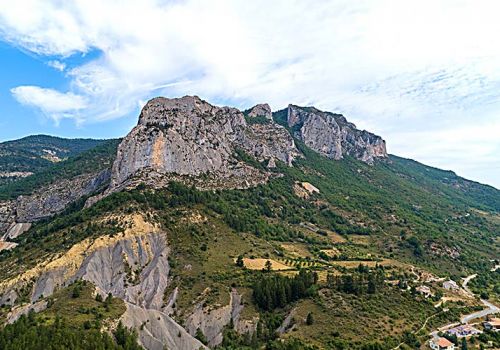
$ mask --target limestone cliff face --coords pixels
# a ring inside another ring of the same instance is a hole
[[[364,130],[358,130],[354,124],[348,122],[343,115],[320,111],[313,107],[301,107],[293,105],[289,105],[287,118],[288,126],[294,131],[294,136],[301,140],[310,148],[330,158],[337,160],[343,158],[344,155],[349,155],[368,163],[373,163],[374,159],[379,158],[386,158],[387,154],[385,142],[381,137]]]
[[[227,187],[244,188],[267,181],[267,176],[263,176],[257,170],[238,160],[236,154],[240,148],[260,160],[278,159],[291,165],[292,160],[299,155],[292,138],[285,129],[273,122],[263,127],[247,125],[243,113],[234,108],[214,106],[195,96],[186,96],[177,99],[156,98],[149,101],[142,110],[138,124],[124,139],[118,149],[117,157],[112,170],[111,188],[116,188],[138,174],[145,171],[168,175],[178,175],[190,177],[203,177],[207,183],[211,178],[225,180],[218,183]],[[274,140],[269,139],[269,135],[277,135]]]

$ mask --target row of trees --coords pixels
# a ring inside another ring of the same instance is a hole
[[[374,270],[370,270],[366,265],[360,265],[352,274],[344,274],[340,276],[334,275],[329,273],[327,276],[327,284],[328,288],[341,292],[359,295],[367,293],[370,294],[375,294],[383,287],[385,275],[383,267],[377,266]]]
[[[253,297],[256,304],[264,310],[270,311],[276,308],[283,307],[289,303],[297,300],[303,298],[313,295],[315,291],[314,285],[317,283],[318,278],[317,273],[309,271],[301,270],[298,275],[291,277],[292,278],[279,275],[263,276],[254,283],[253,288]]]
[[[68,349],[79,350],[139,350],[144,349],[137,342],[137,335],[135,331],[131,332],[120,323],[114,333],[114,339],[106,333],[101,333],[99,330],[93,329],[86,330],[81,328],[77,328],[65,322],[64,319],[58,317],[53,324],[49,325],[38,321],[33,312],[26,316],[21,316],[19,320],[12,324],[6,326],[0,330],[0,349],[5,350],[32,350],[41,349],[64,350]]]

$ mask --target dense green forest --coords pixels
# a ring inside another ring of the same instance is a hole
[[[312,296],[315,292],[312,287],[316,284],[318,278],[316,273],[303,270],[300,270],[296,276],[292,277],[281,276],[277,274],[270,276],[265,276],[257,280],[253,286],[253,298],[256,304],[257,305],[264,310],[271,311],[276,308],[282,308],[290,303],[303,298]]]
[[[137,344],[137,334],[128,330],[120,323],[114,332],[113,337],[96,329],[75,328],[71,321],[61,318],[57,318],[53,324],[47,325],[38,321],[32,311],[28,316],[23,315],[15,323],[7,325],[0,329],[0,349],[5,350],[65,350],[69,349],[76,350],[137,350],[144,349]]]

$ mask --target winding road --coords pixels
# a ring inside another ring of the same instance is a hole
[[[481,318],[486,316],[492,314],[500,313],[500,308],[492,303],[483,299],[479,299],[486,308],[480,311],[469,314],[461,317],[460,323],[457,322],[443,326],[434,331],[429,334],[434,337],[440,332],[459,325],[462,324],[466,324],[475,319]],[[478,275],[474,274],[463,278],[462,285],[463,290],[471,297],[475,298],[475,294],[467,287],[468,283]],[[417,333],[424,329],[430,319],[438,314],[439,312],[432,315],[427,318],[420,329],[413,333]],[[396,347],[391,350],[396,350],[400,348],[403,343],[401,343]],[[499,268],[498,265],[494,269]]]
[[[461,323],[465,324],[475,319],[484,317],[488,315],[498,313],[500,312],[500,308],[492,303],[483,299],[479,299],[486,308],[480,311],[461,317]],[[465,291],[471,296],[474,297],[474,295],[467,285],[473,278],[477,277],[477,274],[473,274],[463,279],[462,286]]]

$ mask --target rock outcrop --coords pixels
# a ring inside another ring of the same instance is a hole
[[[190,334],[194,336],[199,328],[207,340],[210,347],[216,346],[222,343],[224,327],[232,323],[235,330],[242,334],[247,333],[253,333],[257,321],[253,322],[246,320],[240,321],[240,316],[243,306],[240,294],[234,288],[230,295],[230,300],[229,304],[218,308],[204,307],[202,302],[198,303],[191,314],[186,321],[186,328]]]
[[[112,170],[111,190],[118,188],[140,173],[151,172],[169,177],[182,176],[192,178],[203,177],[203,187],[246,188],[267,181],[269,174],[264,174],[239,159],[237,153],[239,149],[246,151],[261,161],[274,159],[290,164],[300,153],[295,147],[292,137],[280,126],[274,122],[264,125],[247,125],[243,113],[234,108],[214,106],[195,96],[186,96],[177,99],[156,98],[149,101],[141,112],[138,124],[124,139],[118,149],[117,157]],[[215,185],[206,186],[211,183]]]
[[[247,111],[247,115],[252,118],[257,117],[264,117],[270,120],[272,119],[272,112],[270,106],[266,103],[264,104],[258,104]]]
[[[24,196],[19,196],[16,200],[12,200],[0,202],[0,241],[4,241],[8,239],[13,239],[25,232],[30,228],[30,224],[44,218],[52,216],[63,211],[68,205],[85,196],[92,194],[109,183],[110,177],[110,170],[105,170],[95,174],[88,174],[80,175],[70,179],[61,180],[39,189],[35,191],[32,195]]]
[[[293,130],[294,136],[301,140],[309,147],[319,153],[336,160],[340,159],[347,155],[354,157],[359,160],[372,164],[375,158],[386,158],[387,154],[385,142],[381,137],[364,130],[358,130],[354,124],[348,122],[343,115],[320,111],[313,107],[301,107],[289,104],[287,118],[288,126]]]

